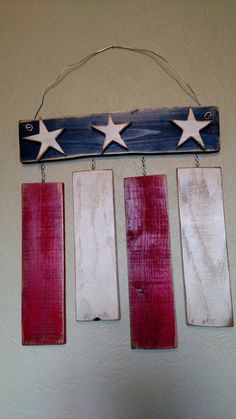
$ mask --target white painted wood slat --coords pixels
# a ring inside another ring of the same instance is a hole
[[[222,180],[220,168],[179,168],[177,172],[180,217],[183,263],[185,283],[185,288],[187,320],[187,324],[191,325],[208,326],[233,326],[233,317],[226,240],[223,201]]]
[[[73,172],[74,219],[75,254],[76,272],[76,318],[79,321],[100,320],[116,320],[120,318],[119,310],[118,287],[114,211],[113,188],[113,177],[112,170],[95,170],[91,171]]]

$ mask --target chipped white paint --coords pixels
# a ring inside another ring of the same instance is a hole
[[[98,319],[105,320],[112,320],[119,319],[118,285],[117,274],[116,247],[115,234],[113,191],[113,177],[112,170],[84,171],[73,173],[74,218],[75,255],[76,271],[76,317],[78,321],[82,321]]]
[[[182,245],[187,314],[187,323],[191,325],[212,326],[233,326],[233,321],[231,297],[224,217],[223,199],[221,173],[221,168],[182,168],[177,170]]]

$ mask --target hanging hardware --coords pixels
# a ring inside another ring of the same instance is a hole
[[[143,156],[141,161],[142,163],[142,175],[145,176],[146,176],[147,172],[146,163],[145,157]]]
[[[212,112],[209,111],[205,113],[204,118],[204,119],[208,120],[213,118],[213,116]]]
[[[40,166],[41,170],[41,182],[44,183],[46,182],[46,176],[45,167],[46,169],[45,163],[41,162]]]
[[[95,170],[96,168],[96,161],[94,157],[92,157],[91,162],[91,170]]]
[[[196,153],[194,160],[195,164],[195,167],[198,168],[200,167],[200,162],[199,155]]]
[[[31,132],[33,129],[33,125],[29,123],[28,122],[25,126],[26,130]]]
[[[96,56],[105,52],[109,50],[117,49],[130,51],[142,54],[154,60],[154,62],[158,65],[184,90],[186,94],[190,97],[196,102],[198,106],[202,106],[196,94],[190,85],[172,65],[168,61],[166,58],[152,50],[146,49],[136,48],[132,48],[127,46],[121,45],[111,45],[96,51],[86,56],[80,60],[74,63],[67,65],[61,69],[55,79],[50,84],[46,85],[42,93],[40,105],[38,107],[35,114],[34,119],[36,119],[44,103],[45,98],[48,92],[55,87],[72,72],[79,69],[89,61]]]

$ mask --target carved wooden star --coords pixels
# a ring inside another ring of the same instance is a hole
[[[40,148],[36,160],[40,160],[50,147],[54,149],[63,154],[65,154],[65,153],[57,142],[56,139],[62,132],[65,129],[63,128],[52,131],[49,132],[47,128],[42,119],[39,119],[39,133],[37,134],[26,137],[22,137],[26,140],[29,140],[38,142],[42,143]]]
[[[205,149],[205,146],[199,131],[201,130],[212,122],[213,121],[200,121],[196,120],[192,110],[190,107],[189,110],[188,117],[186,121],[180,120],[173,120],[171,121],[183,130],[183,131],[182,135],[177,146],[178,147],[180,146],[191,138],[203,148],[201,149]]]
[[[125,148],[128,149],[128,147],[123,139],[121,138],[120,133],[122,131],[131,123],[129,122],[122,124],[114,124],[114,123],[110,114],[109,116],[108,123],[108,125],[104,126],[98,126],[92,125],[93,128],[104,133],[105,135],[105,139],[103,145],[103,152],[111,142],[115,142]]]

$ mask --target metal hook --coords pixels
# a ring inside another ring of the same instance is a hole
[[[33,129],[33,125],[29,123],[28,122],[25,126],[26,130],[28,131],[32,131]]]
[[[209,111],[205,113],[204,118],[206,120],[212,119],[213,117],[212,112]]]

